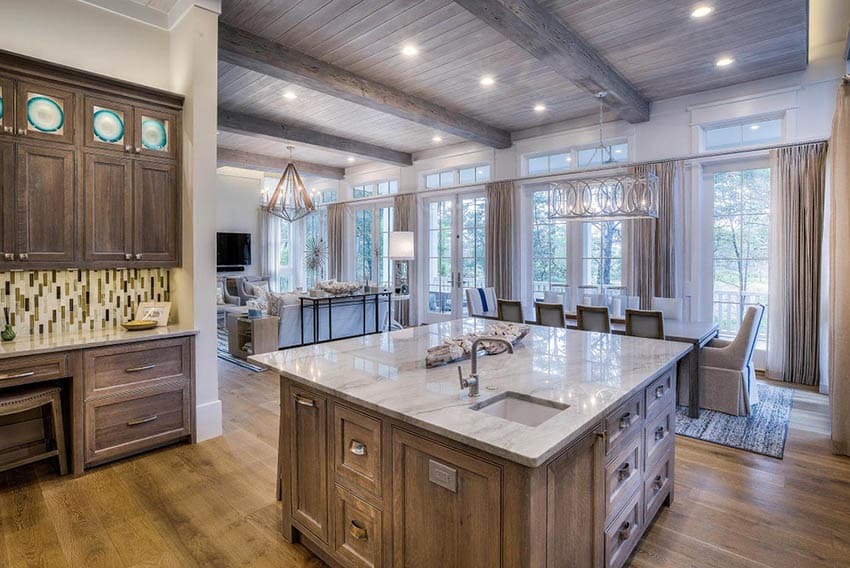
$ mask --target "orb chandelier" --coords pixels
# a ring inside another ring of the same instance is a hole
[[[549,218],[555,220],[601,221],[608,220],[647,218],[658,218],[658,179],[655,173],[644,171],[596,177],[569,179],[551,183],[549,193]],[[605,145],[603,138],[603,99],[608,93],[603,91],[595,95],[599,100],[599,145],[590,161],[593,162],[598,153],[600,163],[604,165],[615,163],[610,145]]]
[[[287,146],[290,154],[289,161],[268,202],[264,207],[270,214],[280,217],[289,222],[293,222],[315,211],[316,207],[301,179],[292,159],[293,146]]]

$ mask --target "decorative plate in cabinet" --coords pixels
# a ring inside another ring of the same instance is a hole
[[[109,99],[104,99],[86,96],[85,105],[85,142],[86,146],[128,153],[135,152],[132,143],[132,128],[133,116],[132,107]]]
[[[39,83],[27,83],[22,82],[18,83],[17,112],[18,122],[16,134],[30,138],[58,142],[73,143],[74,93]]]
[[[135,122],[136,131],[135,136],[135,143],[136,153],[153,157],[166,158],[176,157],[176,149],[172,143],[171,138],[176,127],[175,115],[166,111],[135,108],[136,117]]]

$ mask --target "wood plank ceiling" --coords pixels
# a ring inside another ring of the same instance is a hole
[[[223,0],[222,23],[288,47],[362,77],[399,90],[498,129],[512,132],[594,114],[597,108],[594,98],[452,0]],[[808,31],[807,0],[709,0],[716,11],[700,21],[689,18],[694,2],[647,0],[536,0],[541,7],[560,19],[646,99],[657,100],[804,69],[807,63]],[[313,126],[318,131],[387,147],[407,153],[459,142],[462,137],[222,61],[219,65],[219,107],[279,122]],[[284,156],[286,144],[222,132],[218,145],[263,154]],[[342,154],[297,144],[297,158],[340,167],[351,165]],[[714,61],[724,54],[735,58],[735,64],[721,70]],[[414,44],[420,52],[412,57],[401,54],[403,45]],[[489,88],[478,85],[482,75],[492,75],[496,83]],[[537,103],[546,105],[545,113],[533,111]],[[291,92],[298,98],[285,100],[283,93]]]

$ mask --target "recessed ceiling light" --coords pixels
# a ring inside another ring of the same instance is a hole
[[[754,131],[759,129],[760,127],[760,125],[758,124],[751,124],[749,128]]]
[[[708,5],[700,5],[693,9],[691,13],[691,17],[695,19],[702,18],[711,14],[714,10],[714,8]]]
[[[488,87],[486,86],[491,86],[495,83],[495,79],[491,76],[490,75],[486,75],[481,77],[480,81],[480,85],[483,86]]]
[[[546,106],[541,103],[537,103],[533,108],[534,111],[540,113],[544,112],[546,110]]]
[[[438,135],[434,135],[432,139],[432,142],[437,143],[442,142],[442,137]]]
[[[716,62],[716,66],[719,67],[723,67],[731,65],[735,61],[733,58],[729,57],[720,57]]]
[[[293,100],[297,99],[297,95],[294,92],[290,91],[286,91],[283,93],[283,97],[289,100]]]
[[[411,57],[418,55],[419,51],[417,47],[411,44],[407,44],[402,47],[401,53],[406,56]]]
[[[347,160],[350,164],[351,163],[355,162],[355,158],[353,156],[349,156],[348,158],[347,156]]]

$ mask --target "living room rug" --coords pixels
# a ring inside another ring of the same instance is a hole
[[[217,356],[221,359],[251,371],[258,372],[263,371],[264,369],[241,359],[235,357],[230,354],[228,348],[227,330],[220,327],[217,330]]]
[[[686,407],[677,407],[676,434],[751,452],[779,459],[783,458],[794,394],[794,389],[758,383],[760,401],[751,416],[733,416],[710,410],[703,409],[699,419],[688,418]]]

